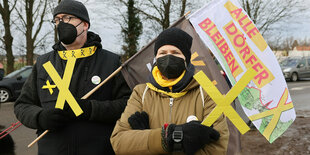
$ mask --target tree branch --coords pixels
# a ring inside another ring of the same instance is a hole
[[[25,26],[27,25],[25,20],[24,19],[22,15],[18,9],[15,9],[17,13],[19,18],[22,22],[23,27],[27,27]]]
[[[12,7],[9,11],[10,13],[14,10],[15,6],[16,8],[17,0],[15,0]]]
[[[34,47],[37,47],[40,43],[41,42],[50,34],[55,30],[51,30],[45,34],[41,39],[36,42]]]
[[[34,36],[33,39],[36,40],[37,36],[39,33],[41,29],[44,22],[44,18],[46,14],[47,1],[49,0],[45,0],[43,11],[42,11],[40,20],[39,25],[39,26],[36,31]]]

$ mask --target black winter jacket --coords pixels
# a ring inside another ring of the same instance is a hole
[[[111,79],[87,99],[91,99],[92,109],[91,115],[89,121],[85,121],[77,120],[70,123],[63,129],[47,133],[38,143],[39,154],[46,155],[91,155],[114,154],[113,150],[110,143],[110,136],[113,130],[115,123],[120,117],[126,105],[131,92],[121,73]],[[42,89],[42,85],[46,85],[46,80],[53,81],[42,66],[47,60],[51,62],[61,78],[63,77],[66,61],[60,58],[57,51],[66,49],[60,43],[56,43],[53,47],[53,51],[38,57],[36,64],[34,65],[32,73],[24,84],[21,94],[16,101],[14,108],[16,116],[21,123],[29,128],[38,129],[36,133],[41,134],[43,131],[38,124],[38,116],[42,109],[54,108],[59,92],[58,88],[53,89],[54,93],[51,95],[47,89]],[[87,41],[84,47],[97,46],[96,52],[91,56],[84,58],[77,59],[69,88],[70,91],[75,98],[80,98],[96,86],[90,79],[94,76],[100,76],[101,82],[120,66],[119,56],[106,50],[102,49],[100,36],[88,31],[88,36]]]

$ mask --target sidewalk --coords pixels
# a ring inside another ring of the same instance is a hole
[[[15,147],[16,149],[15,151],[16,155],[36,155],[37,153],[37,145],[32,146],[31,148],[27,148],[27,145],[33,141],[36,137],[35,130],[30,129],[22,125],[11,133],[11,135],[15,143]],[[15,116],[13,107],[14,103],[12,102],[8,102],[10,103],[2,103],[0,109],[0,124],[5,126],[4,130],[10,126],[11,126],[11,123],[15,123],[18,121]]]

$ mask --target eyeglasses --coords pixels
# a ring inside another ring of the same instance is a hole
[[[73,18],[77,18],[78,17],[70,16],[64,16],[62,17],[55,17],[51,22],[56,25],[58,25],[60,21],[63,21],[65,23],[71,22],[69,21]]]

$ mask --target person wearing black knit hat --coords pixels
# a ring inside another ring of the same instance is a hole
[[[89,31],[90,23],[90,19],[86,7],[80,2],[73,0],[62,0],[54,10],[53,15],[53,22],[57,29],[59,41],[54,44],[52,51],[38,57],[31,74],[24,85],[21,94],[15,102],[14,111],[17,118],[24,125],[30,128],[37,129],[38,136],[48,129],[49,132],[38,141],[38,154],[51,155],[65,155],[88,154],[93,155],[110,154],[114,154],[110,141],[110,137],[116,120],[119,119],[126,105],[131,92],[122,74],[120,72],[107,82],[94,93],[86,99],[80,99],[86,94],[94,88],[115,71],[121,64],[119,56],[102,48],[101,39],[97,34]],[[72,104],[78,105],[83,112],[76,115]],[[49,69],[54,70],[52,75],[44,65],[49,63],[52,65]],[[63,78],[61,84],[56,76]],[[74,66],[71,71],[69,66]],[[61,107],[62,109],[54,108]],[[65,100],[61,96],[66,98]]]
[[[165,45],[172,45],[178,48],[186,58],[186,63],[189,64],[190,62],[191,57],[191,53],[190,48],[191,50],[192,40],[193,40],[191,36],[182,30],[181,30],[177,28],[169,28],[161,33],[157,38],[155,42],[154,50],[154,54],[156,57],[159,48]]]
[[[182,152],[189,155],[198,154],[226,154],[229,134],[225,116],[223,114],[210,128],[200,124],[212,110],[215,105],[214,101],[200,88],[198,82],[193,78],[195,67],[190,63],[191,53],[192,37],[181,29],[175,28],[169,28],[160,33],[155,41],[154,52],[156,62],[149,77],[149,83],[137,85],[134,89],[133,93],[128,101],[127,106],[121,117],[117,122],[111,137],[111,141],[114,151],[118,154],[165,154],[175,152]]]
[[[86,8],[82,3],[74,0],[62,0],[59,4],[54,10],[53,15],[54,19],[51,21],[56,25],[59,38],[59,39],[63,45],[67,50],[76,49],[80,48],[86,41],[87,39],[87,30],[89,29],[90,25],[90,21],[87,9]]]

